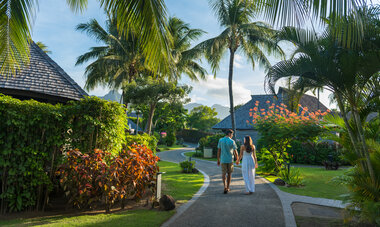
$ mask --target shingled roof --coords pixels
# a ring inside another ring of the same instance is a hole
[[[65,102],[71,100],[78,100],[88,95],[66,72],[45,53],[33,42],[30,44],[30,64],[24,69],[19,72],[14,76],[5,77],[0,74],[0,93],[13,96],[17,98],[27,99],[30,98],[38,100],[58,102]]]
[[[265,109],[267,112],[268,106],[265,101],[270,101],[270,103],[274,103],[277,105],[284,102],[284,95],[286,95],[287,90],[280,87],[277,97],[274,95],[252,95],[251,100],[241,107],[235,111],[235,122],[237,130],[252,130],[253,126],[247,122],[252,122],[252,117],[248,116],[251,108],[255,107],[255,104],[257,100],[259,103],[258,109]],[[317,98],[306,94],[301,97],[300,103],[302,107],[308,107],[308,110],[311,112],[317,111],[318,103],[319,102]],[[212,129],[229,129],[232,127],[230,114],[220,122],[213,126]],[[319,109],[323,112],[328,109],[321,103],[319,103]]]

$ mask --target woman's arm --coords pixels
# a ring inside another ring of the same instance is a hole
[[[253,149],[254,147],[253,152],[255,163],[255,168],[258,168],[257,158],[256,153],[256,149],[254,145],[253,144]]]
[[[239,165],[241,158],[242,160],[243,153],[244,145],[241,145],[240,152],[240,154],[236,162],[237,165]]]

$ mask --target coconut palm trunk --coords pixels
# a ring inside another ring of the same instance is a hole
[[[151,130],[152,126],[153,118],[156,106],[156,103],[152,103],[151,105],[150,103],[150,108],[148,120],[147,125],[145,130],[148,135],[152,134],[151,133]]]
[[[230,50],[230,54],[229,71],[228,83],[229,89],[229,93],[230,109],[231,123],[232,129],[234,133],[233,135],[233,139],[236,140],[236,134],[235,115],[234,107],[233,94],[233,72],[234,54],[235,54],[233,50],[231,48]]]

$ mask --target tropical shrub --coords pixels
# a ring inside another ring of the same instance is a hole
[[[176,136],[174,131],[169,131],[165,139],[165,142],[168,147],[169,145],[169,147],[174,145],[176,141]]]
[[[138,144],[147,146],[148,148],[154,152],[156,151],[157,147],[158,140],[157,139],[155,136],[151,136],[145,133],[144,134],[132,135],[126,135],[126,146],[131,146],[134,144]],[[123,148],[126,149],[126,148],[127,147]]]
[[[158,158],[154,155],[152,151],[145,146],[137,145],[131,145],[130,149],[122,151],[115,157],[110,153],[97,149],[86,154],[81,153],[79,150],[71,150],[66,153],[66,159],[63,165],[61,165],[57,173],[60,177],[60,182],[64,189],[69,199],[69,203],[80,208],[85,207],[92,207],[100,203],[99,201],[104,202],[106,207],[107,213],[115,201],[122,200],[126,198],[132,198],[134,199],[141,198],[146,189],[153,190],[152,184],[155,179],[155,175],[158,170],[157,164]]]
[[[289,149],[287,147],[287,152],[292,163],[309,164],[322,165],[325,161],[329,160],[329,155],[331,155],[333,162],[337,162],[341,164],[347,164],[342,155],[341,147],[334,144],[330,144],[327,142],[314,142],[316,141],[302,142],[297,140],[291,142]]]
[[[260,162],[261,163],[265,165],[261,166],[261,170],[266,173],[271,173],[275,172],[276,168],[275,160],[274,157],[271,152],[269,152],[266,148],[262,148],[258,153],[257,151],[257,157]],[[284,160],[280,159],[281,162],[284,162],[282,161]]]
[[[253,119],[252,121],[254,128],[260,133],[260,137],[258,144],[261,149],[265,148],[270,152],[274,159],[275,167],[276,165],[275,172],[280,171],[284,161],[289,161],[289,157],[286,149],[291,146],[291,142],[295,140],[302,141],[312,141],[316,139],[318,135],[325,131],[323,127],[319,123],[320,118],[328,114],[327,112],[321,114],[321,111],[313,112],[308,112],[308,108],[305,106],[300,114],[295,113],[288,110],[286,105],[283,104],[277,105],[268,101],[266,103],[268,106],[267,110],[263,109],[258,110],[259,102],[257,101],[254,108],[250,110],[250,115]]]
[[[372,167],[374,171],[374,179],[372,179],[370,173],[367,168],[362,156],[356,152],[354,148],[351,144],[346,125],[344,121],[341,117],[336,115],[337,116],[326,116],[324,119],[331,131],[340,133],[338,137],[336,134],[330,134],[330,139],[331,139],[339,143],[343,148],[343,154],[345,158],[353,167],[343,176],[336,179],[335,180],[348,186],[350,193],[346,195],[344,199],[350,205],[346,208],[355,215],[359,217],[361,221],[377,225],[380,225],[380,151],[379,134],[377,133],[380,129],[378,128],[379,122],[378,118],[364,123],[364,132],[367,136],[366,141],[368,148],[369,156]]]
[[[185,160],[187,161],[180,162],[179,164],[182,170],[182,172],[187,173],[192,173],[194,168],[195,168],[195,161],[191,161]]]
[[[298,168],[293,168],[287,169],[289,168],[283,168],[283,169],[279,171],[278,176],[288,184],[288,185],[293,186],[299,186],[303,184],[303,177],[301,176],[300,169]]]
[[[83,148],[85,152],[90,148],[96,146],[103,148],[109,148],[114,155],[116,150],[120,148],[125,139],[124,133],[125,127],[125,116],[120,104],[104,101],[93,97],[70,103],[66,105],[52,105],[31,100],[21,101],[8,96],[0,95],[0,170],[1,187],[0,196],[2,213],[30,209],[43,210],[49,200],[49,194],[55,183],[54,173],[58,164],[62,158],[62,152],[70,148]]]

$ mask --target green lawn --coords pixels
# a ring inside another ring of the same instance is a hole
[[[330,181],[334,177],[342,175],[347,170],[325,170],[324,168],[320,168],[300,167],[301,174],[304,176],[304,187],[294,187],[276,186],[281,190],[289,193],[307,196],[341,200],[340,195],[348,193],[348,189],[343,185],[339,185]],[[265,175],[257,171],[258,174],[260,174],[272,182],[279,177],[276,176],[271,176]]]
[[[206,160],[213,161],[217,161],[217,158],[208,158],[198,157],[194,157],[195,158]],[[193,157],[193,155],[196,153],[194,152],[187,152],[186,151],[185,156],[189,157]]]
[[[0,226],[28,226],[32,225],[55,226],[145,226],[159,226],[173,215],[176,211],[168,211],[170,212],[151,210],[132,210],[107,214],[85,215],[75,216],[71,216],[61,215],[50,217],[11,220],[7,221],[0,221]],[[163,188],[163,194],[168,194],[173,196],[179,203],[183,203],[189,200],[199,189],[203,184],[203,174],[185,174],[181,173],[178,164],[167,162],[159,161],[160,171],[167,172],[162,176]]]
[[[172,150],[180,149],[185,147],[187,147],[183,145],[179,145],[175,144],[175,145],[169,147],[165,145],[159,145],[157,146],[161,151]]]

